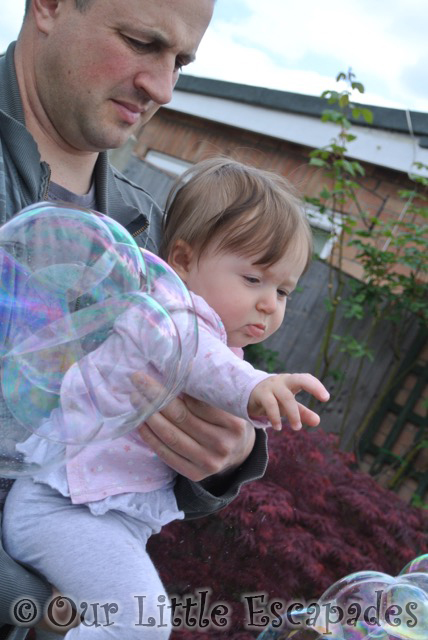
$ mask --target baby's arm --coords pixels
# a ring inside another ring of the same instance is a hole
[[[63,428],[67,437],[74,436],[74,441],[85,441],[85,434],[94,432],[97,427],[102,429],[99,435],[107,438],[118,433],[118,429],[123,430],[128,425],[136,426],[138,420],[146,417],[152,405],[157,408],[159,402],[166,396],[168,389],[164,389],[165,369],[171,361],[174,345],[164,338],[161,332],[151,331],[148,339],[145,334],[147,324],[138,306],[132,306],[117,318],[112,331],[102,344],[87,354],[65,373],[61,386],[61,404]],[[144,393],[139,392],[134,383],[134,375],[145,376]]]
[[[271,375],[256,369],[248,362],[242,360],[225,344],[226,336],[223,326],[216,315],[200,297],[194,296],[197,313],[199,332],[198,350],[184,388],[185,393],[206,403],[248,420],[260,416],[267,417],[274,428],[281,429],[281,415],[286,416],[292,428],[299,429],[302,422],[315,427],[319,422],[319,416],[296,401],[294,395],[303,389],[322,401],[327,401],[329,397],[327,390],[317,379],[309,374],[289,374]],[[254,426],[266,426],[265,421],[256,421]]]
[[[326,402],[329,398],[329,393],[322,383],[309,373],[295,373],[293,374],[280,374],[267,378],[256,385],[250,395],[248,405],[248,412],[250,416],[266,416],[277,431],[282,429],[281,416],[286,417],[290,426],[294,430],[299,430],[304,422],[309,426],[317,426],[320,420],[319,415],[297,401],[294,396],[301,391],[306,391],[322,402]]]

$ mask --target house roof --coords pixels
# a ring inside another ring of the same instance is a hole
[[[324,110],[328,107],[326,100],[319,97],[255,86],[246,85],[219,80],[204,78],[182,74],[175,88],[180,91],[219,98],[251,105],[264,107],[274,110],[300,114],[319,118]],[[369,125],[360,119],[353,119],[351,115],[350,120],[361,126],[369,126],[375,128],[409,134],[409,122],[415,136],[419,137],[419,143],[421,147],[428,148],[428,113],[376,106],[366,105],[361,105],[371,110],[373,114],[373,123]]]
[[[171,101],[165,108],[215,122],[302,145],[312,149],[328,146],[337,136],[338,126],[331,122],[322,122],[320,116],[328,106],[328,102],[322,98],[260,87],[185,75],[180,76]],[[428,114],[419,112],[365,105],[360,105],[372,110],[374,123],[368,124],[361,119],[354,120],[352,131],[357,138],[348,144],[347,156],[365,162],[406,173],[417,173],[428,176]]]

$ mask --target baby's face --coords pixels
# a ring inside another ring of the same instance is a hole
[[[268,267],[256,264],[259,256],[248,257],[229,252],[216,252],[214,248],[208,247],[198,259],[193,261],[186,276],[186,282],[190,290],[203,297],[206,301],[219,315],[225,327],[228,338],[228,345],[232,347],[241,347],[263,341],[275,332],[280,326],[284,317],[287,298],[295,288],[306,264],[307,252],[292,248],[282,259]]]

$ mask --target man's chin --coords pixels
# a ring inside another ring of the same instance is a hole
[[[99,152],[112,150],[117,149],[125,145],[126,143],[135,131],[137,127],[119,127],[115,127],[117,131],[113,135],[113,125],[109,132],[104,136],[99,136],[98,140],[94,142],[97,144],[96,150]]]

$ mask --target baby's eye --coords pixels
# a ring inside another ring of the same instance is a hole
[[[283,298],[291,299],[288,293],[288,292],[282,289],[277,289],[277,291],[278,297]]]
[[[243,276],[245,281],[251,284],[258,284],[260,281],[260,279],[254,276]]]

